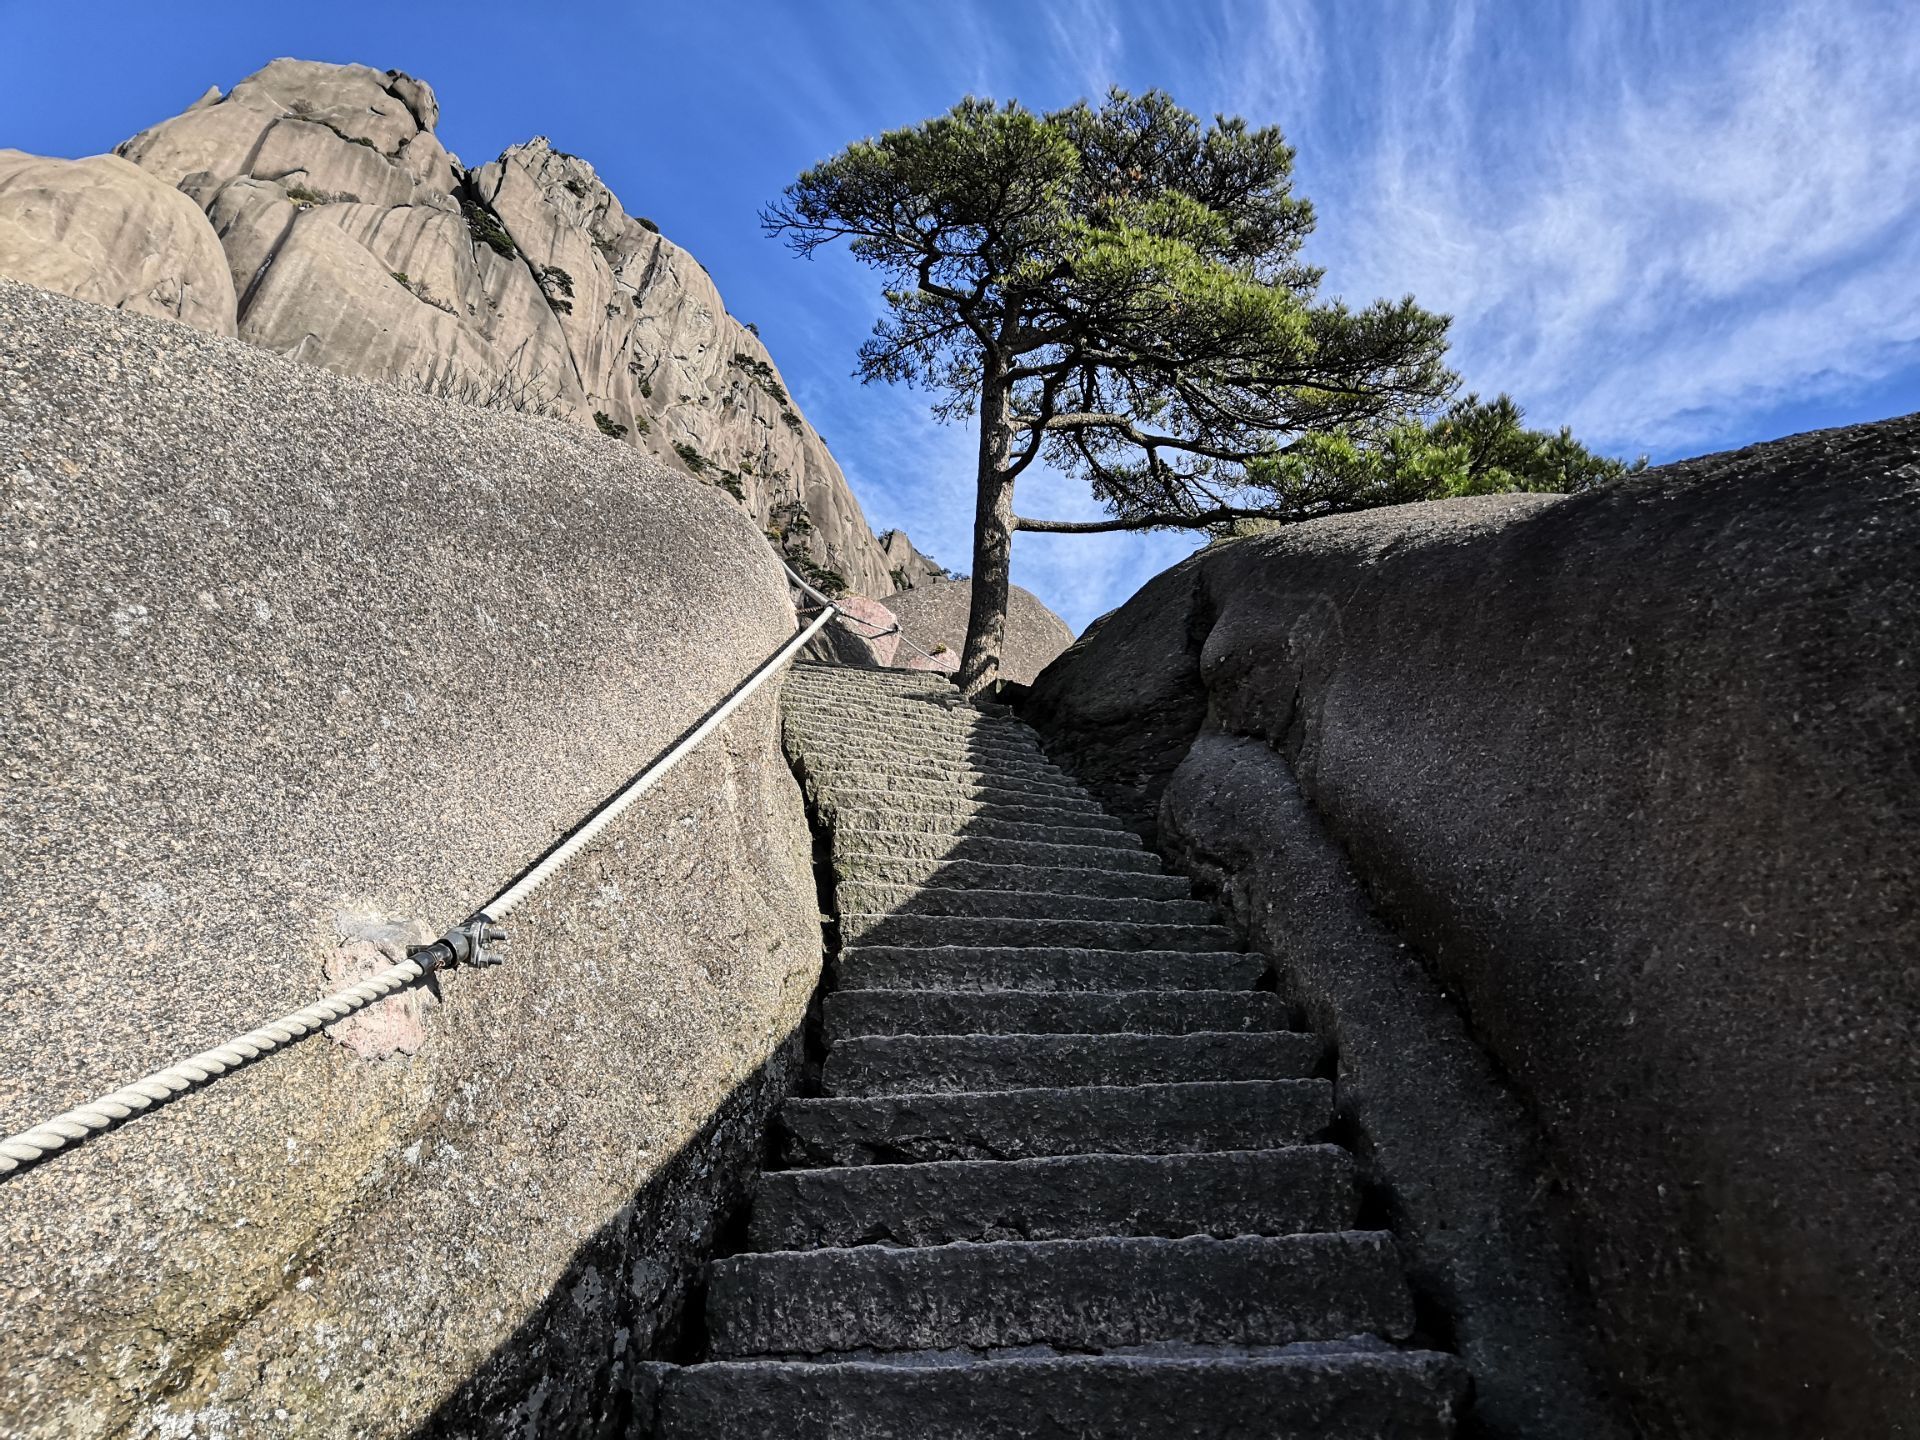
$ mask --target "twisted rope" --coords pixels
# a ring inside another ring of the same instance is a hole
[[[0,1176],[9,1174],[172,1099],[178,1095],[257,1060],[412,983],[424,973],[421,963],[409,958],[375,976],[152,1074],[91,1102],[62,1113],[30,1129],[0,1140]]]
[[[420,960],[410,958],[336,993],[0,1141],[0,1178],[6,1177],[295,1042],[413,983],[429,972]],[[490,922],[506,916],[711,733],[762,684],[841,611],[835,603],[782,564],[793,583],[824,606],[824,610],[750,673],[692,730],[653,762],[477,914]]]

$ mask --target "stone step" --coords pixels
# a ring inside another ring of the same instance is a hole
[[[1001,891],[878,884],[845,880],[837,884],[837,901],[843,912],[985,917],[1100,920],[1163,924],[1208,924],[1217,917],[1213,905],[1194,899],[1154,899],[1072,895],[1032,890]]]
[[[1050,798],[1014,795],[1010,798],[978,799],[959,793],[942,794],[930,791],[910,795],[883,791],[822,791],[814,797],[819,814],[832,820],[842,814],[912,816],[915,821],[900,828],[924,829],[919,817],[935,817],[948,824],[962,827],[976,819],[1013,822],[1130,834],[1123,824],[1092,802],[1078,799],[1059,804]]]
[[[1114,844],[1076,845],[1045,841],[1010,841],[971,835],[956,837],[843,824],[835,828],[835,863],[857,865],[870,858],[891,861],[947,860],[1125,871],[1155,875],[1163,873],[1159,856],[1116,836]]]
[[[789,668],[786,678],[789,682],[816,683],[822,686],[871,686],[877,688],[954,690],[951,682],[942,676],[903,668],[871,668],[846,666],[835,661],[798,660]]]
[[[943,682],[899,685],[854,683],[829,685],[803,682],[782,687],[782,705],[788,706],[798,703],[826,704],[870,701],[877,704],[921,705],[985,715],[1011,715],[1006,707],[985,707],[969,704],[959,697],[951,683]]]
[[[870,784],[870,778],[856,773],[825,774],[810,772],[803,783],[810,798],[822,803],[844,802],[878,807],[893,805],[953,809],[969,812],[998,807],[1039,808],[1088,816],[1117,825],[1098,801],[1079,789],[1026,784],[1016,779],[997,779],[979,783],[954,781],[932,776],[910,787]]]
[[[1019,717],[1009,708],[954,703],[951,690],[944,695],[934,691],[894,693],[880,691],[834,692],[818,689],[798,688],[786,691],[781,698],[782,713],[838,718],[882,716],[888,720],[915,720],[925,723],[965,723],[1021,725]]]
[[[934,710],[924,714],[891,712],[880,706],[862,706],[843,710],[804,705],[788,705],[782,714],[786,727],[810,738],[918,739],[935,744],[1013,743],[1039,746],[1039,737],[1031,728],[1011,720],[973,716],[948,716]]]
[[[859,807],[836,805],[827,820],[835,831],[844,826],[856,830],[886,829],[921,833],[951,839],[972,838],[1013,840],[1046,844],[1108,845],[1123,848],[1138,848],[1142,842],[1133,832],[1101,825],[1067,825],[1050,819],[1041,821],[1011,819],[996,815],[960,815],[907,809],[903,807]]]
[[[860,852],[835,854],[834,865],[842,886],[849,883],[889,886],[918,885],[941,890],[985,890],[1150,899],[1192,899],[1191,884],[1184,876],[1066,866],[1035,866],[888,856]]]
[[[1064,778],[1055,780],[985,771],[957,772],[950,767],[933,774],[923,770],[894,773],[836,762],[808,762],[805,766],[805,782],[810,791],[816,788],[832,793],[857,792],[911,797],[918,794],[971,796],[1007,800],[1022,796],[1098,804],[1085,788]]]
[[[1467,1373],[1452,1355],[1380,1349],[1303,1354],[1182,1356],[1098,1355],[1048,1356],[946,1364],[719,1362],[671,1371],[661,1391],[657,1436],[662,1440],[784,1440],[788,1437],[857,1437],[863,1440],[1168,1440],[1445,1440],[1453,1435],[1469,1394]]]
[[[1208,1032],[1256,1032],[1286,1029],[1288,1016],[1277,995],[1261,991],[1154,990],[1107,993],[1052,993],[1014,990],[980,991],[889,989],[840,989],[824,998],[822,1028],[829,1041],[864,1035],[945,1034],[1186,1034]]]
[[[799,753],[799,762],[807,772],[829,778],[871,776],[881,783],[876,788],[901,788],[923,783],[1053,786],[1086,795],[1085,787],[1069,773],[1043,760],[1014,765],[977,766],[963,760],[951,759],[935,767],[891,753],[881,754],[857,762],[837,755],[814,751]]]
[[[1316,1036],[1295,1032],[1275,1031],[1254,1033],[1203,1032],[1188,1034],[855,1036],[832,1046],[822,1068],[820,1086],[824,1097],[849,1097],[1035,1088],[1306,1078],[1317,1068],[1324,1048]]]
[[[1117,1238],[948,1245],[925,1248],[864,1247],[737,1255],[710,1265],[706,1317],[712,1358],[1037,1345],[1092,1349],[1175,1341],[1189,1344],[1274,1345],[1368,1334],[1400,1339],[1412,1330],[1412,1306],[1391,1239],[1385,1232],[1353,1231],[1326,1234],[1220,1239]]]
[[[1036,753],[981,755],[953,751],[931,752],[909,747],[884,747],[877,742],[870,747],[811,747],[789,736],[785,752],[803,768],[823,767],[841,770],[852,768],[884,768],[929,778],[979,776],[998,786],[1016,785],[1028,779],[1054,784],[1072,784],[1075,778]]]
[[[1112,1236],[1287,1235],[1349,1228],[1358,1216],[1359,1195],[1352,1156],[1335,1145],[1314,1145],[1262,1151],[1250,1150],[1166,1156],[1085,1155],[1006,1161],[962,1161],[783,1171],[761,1176],[748,1228],[748,1247],[763,1251],[868,1245],[935,1246],[960,1241],[1051,1240]]]
[[[842,949],[835,966],[836,984],[845,989],[968,990],[1015,990],[1049,992],[1252,989],[1267,972],[1267,959],[1260,954],[1231,951],[1117,951],[1072,947],[887,946],[861,944]]]
[[[825,753],[861,748],[951,754],[977,749],[985,753],[999,751],[1021,758],[1045,757],[1038,736],[1026,727],[1004,722],[974,724],[876,719],[870,712],[862,716],[833,717],[797,712],[790,708],[782,715],[786,733]]]
[[[842,941],[846,944],[925,946],[1075,948],[1126,950],[1225,951],[1234,947],[1234,936],[1222,927],[1204,924],[953,916],[895,915],[843,911],[839,918]]]
[[[1284,1147],[1322,1134],[1331,1122],[1333,1090],[1327,1079],[1035,1089],[841,1099],[797,1098],[784,1103],[776,1124],[777,1151],[788,1166],[839,1166],[965,1159],[1008,1160],[1041,1156],[1099,1153],[1166,1154]]]

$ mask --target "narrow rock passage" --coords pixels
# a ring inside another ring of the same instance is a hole
[[[948,686],[921,676],[801,665],[786,682],[787,744],[830,841],[842,946],[821,1021],[827,1050],[817,1096],[790,1099],[777,1122],[776,1169],[761,1176],[741,1252],[709,1268],[706,1361],[665,1375],[656,1433],[677,1440],[788,1437],[1435,1437],[1452,1435],[1469,1386],[1455,1357],[1403,1347],[1414,1326],[1410,1296],[1389,1235],[1355,1228],[1360,1200],[1351,1154],[1316,1139],[1329,1125],[1333,1097],[1316,1037],[1291,1030],[1258,955],[1240,954],[1212,911],[1042,753],[1031,731],[1008,717],[947,705]]]

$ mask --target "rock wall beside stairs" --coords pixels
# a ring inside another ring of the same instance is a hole
[[[1536,1120],[1544,1148],[1541,1190],[1561,1193],[1580,1278],[1596,1300],[1611,1367],[1649,1435],[1884,1437],[1920,1416],[1920,1245],[1920,970],[1920,787],[1913,767],[1920,706],[1920,416],[1675,464],[1578,498],[1500,497],[1373,512],[1213,547],[1154,580],[1039,677],[1027,711],[1060,757],[1194,869],[1262,905],[1256,924],[1280,924],[1298,888],[1284,845],[1249,842],[1271,821],[1246,794],[1247,744],[1283,761],[1310,806]]]
[[[765,538],[728,498],[588,430],[432,400],[293,363],[262,350],[0,281],[0,488],[9,524],[0,558],[0,742],[9,766],[0,887],[0,1131],[12,1132],[316,998],[470,913],[713,704],[791,633],[795,615]],[[446,976],[441,1001],[413,992],[0,1185],[0,1432],[13,1436],[615,1433],[642,1361],[669,1338],[693,1272],[758,1146],[821,963],[809,837],[769,687],[512,919],[508,963]]]

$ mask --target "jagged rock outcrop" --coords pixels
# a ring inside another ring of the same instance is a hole
[[[107,176],[131,188],[111,158],[39,162],[56,211],[88,207],[103,244],[43,262],[33,229],[0,250],[0,274],[118,305],[130,294],[161,296],[144,306],[342,374],[378,379],[485,405],[555,415],[604,432],[727,490],[813,579],[880,596],[941,572],[901,536],[885,545],[873,536],[836,462],[794,404],[759,336],[731,316],[703,267],[646,221],[630,217],[587,162],[538,138],[469,173],[437,140],[438,102],[427,83],[396,71],[283,59],[123,143],[117,153],[201,206],[225,257],[232,293],[211,294],[205,235],[187,236],[174,263],[198,262],[191,287],[152,270],[162,224],[152,195],[130,205],[132,234],[102,227],[93,193]],[[0,236],[13,208],[0,192]]]
[[[1651,1435],[1887,1436],[1920,1414],[1920,1246],[1920,970],[1920,801],[1913,733],[1920,706],[1920,415],[1683,462],[1576,497],[1483,497],[1332,519],[1209,548],[1152,581],[1039,677],[1025,712],[1117,811],[1159,832],[1191,871],[1219,883],[1248,923],[1282,943],[1321,946],[1292,867],[1316,812],[1427,973],[1463,1004],[1473,1032],[1542,1127],[1546,1159],[1533,1170],[1562,1193],[1615,1375]],[[1429,1229],[1474,1179],[1470,1155],[1421,1173],[1414,1135],[1395,1184],[1424,1254],[1470,1290],[1480,1282],[1458,1236]],[[1312,1005],[1338,1028],[1379,996],[1323,961]],[[1396,1103],[1391,1088],[1363,1083],[1352,1100],[1361,1110]],[[1411,966],[1407,950],[1367,961]]]
[[[115,155],[66,162],[0,149],[0,275],[117,309],[174,319],[212,334],[234,334],[235,296],[222,249],[191,200]]]
[[[912,668],[956,672],[966,637],[971,599],[970,580],[933,580],[887,601],[899,619],[903,635],[915,645],[903,645],[894,663]],[[1028,590],[1015,585],[1010,592],[1000,672],[1002,679],[1021,684],[1028,683],[1074,641],[1071,627]]]
[[[317,998],[414,922],[435,934],[471,912],[710,707],[793,632],[787,586],[756,527],[726,495],[580,430],[339,377],[243,345],[0,280],[0,650],[0,738],[9,789],[1,813],[0,1134],[17,1130]],[[0,1197],[0,1431],[16,1437],[606,1434],[620,1423],[731,1198],[752,1165],[820,969],[820,933],[808,835],[769,686],[512,918],[509,962],[447,976],[439,1003],[416,991],[378,1032],[311,1039],[5,1181]]]

